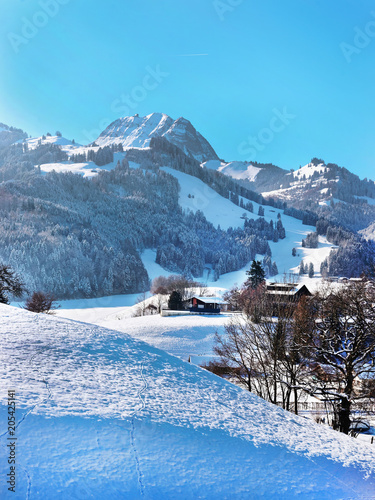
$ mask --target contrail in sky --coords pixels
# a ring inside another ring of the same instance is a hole
[[[200,54],[181,54],[177,56],[180,57],[192,57],[203,56],[207,56],[210,54],[204,53]]]

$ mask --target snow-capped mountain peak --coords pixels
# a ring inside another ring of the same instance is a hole
[[[124,148],[145,148],[149,146],[152,137],[160,136],[165,137],[168,141],[182,149],[187,155],[194,158],[199,161],[205,161],[214,159],[218,159],[217,155],[206,139],[196,130],[189,120],[181,117],[176,120],[163,113],[153,113],[141,118],[137,115],[130,117],[123,117],[116,120],[112,123],[103,131],[95,142],[101,147],[110,145],[116,143],[121,143]]]

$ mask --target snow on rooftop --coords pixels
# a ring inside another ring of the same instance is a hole
[[[223,304],[227,303],[221,298],[223,297],[218,297],[200,296],[193,296],[196,298],[205,303],[210,303]]]
[[[15,389],[17,410],[17,498],[48,498],[140,498],[165,499],[179,498],[232,499],[255,498],[297,498],[301,499],[372,498],[375,490],[375,449],[306,419],[295,416],[205,371],[119,332],[91,325],[33,313],[0,304],[0,377],[1,391],[0,420],[2,424],[0,443],[4,449],[7,442],[6,415],[7,389]],[[0,457],[0,474],[4,479],[9,467],[4,452]],[[0,498],[6,498],[6,485],[3,480],[0,486]]]

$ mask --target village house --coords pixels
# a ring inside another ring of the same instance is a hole
[[[208,313],[215,314],[220,314],[221,311],[227,311],[227,303],[220,297],[210,297],[194,296],[184,302],[184,306],[187,307],[190,312],[195,313],[200,313],[204,314]]]
[[[312,296],[312,293],[308,289],[305,284],[291,283],[280,283],[274,282],[267,285],[266,293],[270,298],[274,297],[281,301],[290,302],[297,302],[304,296]]]

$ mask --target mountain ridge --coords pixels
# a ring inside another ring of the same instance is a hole
[[[179,147],[189,156],[201,162],[212,159],[217,160],[218,156],[210,144],[194,127],[189,120],[181,117],[176,120],[163,113],[153,113],[144,117],[134,116],[120,118],[111,123],[99,136],[94,143],[102,147],[121,143],[124,148],[141,147],[141,148],[148,147],[152,137],[159,136],[164,137],[173,144]]]
[[[253,258],[261,258],[269,277],[301,270],[313,262],[315,275],[358,276],[370,269],[375,248],[364,240],[374,238],[375,205],[371,204],[375,183],[361,180],[344,168],[315,159],[297,171],[285,171],[274,165],[213,159],[204,161],[206,141],[186,119],[175,120],[164,114],[156,113],[143,117],[136,116],[115,120],[99,137],[97,142],[83,147],[58,135],[20,141],[4,149],[0,156],[4,212],[18,224],[8,225],[5,217],[2,222],[4,235],[0,258],[26,274],[30,288],[56,289],[60,297],[95,296],[138,292],[147,287],[147,273],[139,257],[144,248],[154,248],[156,255],[156,262],[168,271],[199,277],[209,268],[215,281],[223,274],[239,270]],[[282,215],[297,220],[285,230],[280,219]],[[62,264],[57,267],[55,261],[70,262],[66,252],[74,253],[73,266]],[[300,194],[284,203],[283,192]],[[32,254],[43,248],[44,262]],[[69,235],[69,250],[61,238]],[[280,240],[288,243],[284,248],[280,256]],[[20,226],[30,241],[15,230]],[[318,241],[317,254],[311,245],[312,241]],[[112,263],[103,267],[98,271],[100,261]],[[308,258],[303,267],[299,257]],[[40,270],[37,277],[31,268]],[[308,233],[317,232],[313,239]],[[272,185],[277,189],[265,191]],[[85,180],[72,175],[80,174]]]

